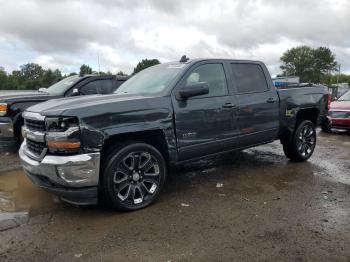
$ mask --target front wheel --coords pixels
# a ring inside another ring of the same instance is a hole
[[[283,144],[283,148],[285,155],[289,158],[294,161],[305,161],[309,159],[312,155],[314,151],[316,144],[316,131],[314,123],[308,120],[305,120],[299,124],[291,140]]]
[[[104,168],[102,182],[102,188],[104,197],[108,204],[113,207],[120,210],[127,211],[135,210],[143,208],[149,205],[156,200],[165,182],[167,173],[165,160],[160,152],[152,146],[144,143],[131,142],[116,147],[107,158]]]

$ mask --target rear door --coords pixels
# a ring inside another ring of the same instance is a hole
[[[238,122],[240,138],[239,141],[239,146],[243,147],[261,143],[273,140],[277,137],[279,125],[279,100],[277,92],[267,80],[266,77],[267,71],[265,67],[258,63],[247,62],[245,63],[239,62],[241,63],[231,63],[232,80],[237,92],[236,95],[238,103]]]
[[[232,137],[237,129],[235,114],[235,98],[229,90],[226,75],[228,72],[225,71],[223,63],[217,62],[202,62],[191,68],[177,87],[178,88],[186,87],[192,83],[199,82],[206,82],[209,86],[209,94],[190,98],[186,100],[177,100],[173,94],[173,101],[178,150],[180,160],[188,159],[222,151],[224,139]]]

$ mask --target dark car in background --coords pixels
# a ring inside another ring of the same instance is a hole
[[[322,129],[327,132],[331,131],[332,128],[350,130],[350,91],[348,91],[340,97],[335,101],[331,102],[329,112],[326,120],[322,125]]]
[[[127,80],[127,77],[123,76],[115,76],[109,75],[105,76],[97,75],[89,75],[81,76],[75,75],[66,78],[56,83],[48,88],[40,88],[39,91],[12,91],[0,92],[0,147],[8,147],[14,145],[15,142],[19,142],[22,140],[21,129],[24,123],[22,116],[22,112],[27,108],[31,106],[51,99],[83,95],[102,94],[109,94],[115,91],[123,82]]]

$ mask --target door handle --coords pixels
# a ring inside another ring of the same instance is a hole
[[[226,108],[234,108],[237,106],[234,104],[230,103],[226,103],[221,107]]]
[[[268,98],[266,102],[268,103],[272,103],[276,102],[276,99],[272,98]]]

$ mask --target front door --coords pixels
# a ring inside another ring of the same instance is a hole
[[[229,91],[224,67],[222,63],[201,63],[187,73],[179,86],[182,87],[191,85],[191,83],[202,82],[208,83],[209,89],[209,94],[190,98],[186,100],[178,100],[173,96],[173,101],[175,116],[175,122],[177,138],[177,143],[179,152],[179,160],[183,160],[192,158],[203,155],[210,154],[222,151],[224,147],[222,140],[233,137],[237,130],[235,108],[235,97]]]

